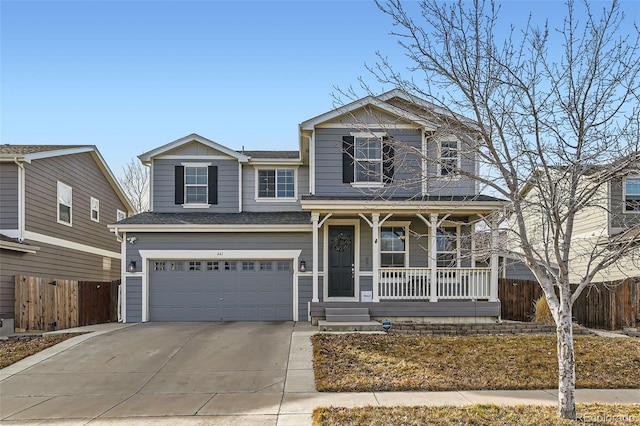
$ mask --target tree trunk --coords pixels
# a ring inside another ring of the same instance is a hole
[[[572,308],[570,291],[560,290],[560,305],[559,320],[557,324],[557,354],[559,371],[558,416],[565,419],[575,420],[577,417],[575,403],[575,384],[576,380],[575,371],[575,360],[574,345],[572,323]]]

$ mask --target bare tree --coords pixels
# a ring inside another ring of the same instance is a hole
[[[133,159],[123,167],[123,173],[118,179],[126,195],[134,208],[136,213],[140,213],[149,210],[149,173],[146,167],[134,159]]]
[[[418,11],[408,12],[399,0],[378,0],[379,10],[391,17],[399,44],[413,65],[403,74],[381,53],[377,65],[367,67],[382,84],[390,84],[429,102],[448,122],[448,132],[457,134],[480,164],[478,171],[456,170],[480,183],[490,194],[509,200],[511,207],[509,237],[515,254],[528,266],[542,287],[556,324],[559,385],[558,416],[575,420],[575,361],[572,324],[572,304],[598,273],[630,253],[632,246],[629,239],[611,240],[606,232],[581,254],[589,259],[575,287],[570,285],[570,275],[576,261],[575,222],[578,217],[596,209],[608,209],[598,198],[610,182],[637,168],[640,113],[640,58],[637,25],[633,34],[622,33],[620,26],[624,19],[619,2],[614,0],[595,16],[588,1],[579,5],[585,13],[578,19],[575,1],[566,1],[566,15],[560,28],[550,29],[548,23],[537,27],[531,18],[519,30],[500,21],[499,9],[493,1],[449,2],[422,0]],[[500,28],[511,29],[501,37]]]

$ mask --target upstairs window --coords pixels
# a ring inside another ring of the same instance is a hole
[[[127,213],[121,210],[117,209],[116,214],[116,221],[118,221],[118,222],[127,218]]]
[[[99,200],[95,198],[91,197],[90,204],[91,211],[90,216],[91,220],[97,222],[99,222]]]
[[[208,171],[207,167],[193,167],[185,166],[185,204],[207,204],[208,182]]]
[[[382,183],[382,140],[378,138],[370,138],[356,137],[354,141],[354,162],[355,172],[354,174],[356,183]]]
[[[390,227],[382,227],[380,231],[380,250],[381,256],[380,263],[381,267],[404,267],[407,251],[406,229],[402,226],[392,226]]]
[[[457,141],[447,140],[440,142],[440,151],[439,172],[440,176],[452,176],[457,174],[460,167],[459,147]]]
[[[633,212],[640,213],[640,177],[628,177],[624,179],[624,208],[625,212]]]
[[[69,186],[59,181],[57,183],[57,219],[58,223],[62,223],[68,225],[72,225],[72,188]]]
[[[185,208],[189,207],[193,208],[208,207],[212,204],[218,204],[218,170],[217,166],[210,166],[209,163],[184,163],[180,166],[175,166],[175,204],[183,205]]]
[[[265,199],[274,198],[295,198],[296,194],[295,189],[295,173],[294,169],[257,169],[258,180],[257,197]]]

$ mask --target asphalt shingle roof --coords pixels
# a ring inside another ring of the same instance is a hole
[[[23,155],[35,153],[59,150],[66,149],[71,149],[85,147],[89,147],[92,145],[16,145],[4,144],[0,146],[0,154],[12,154]]]
[[[310,213],[306,212],[253,212],[231,213],[164,213],[144,212],[118,222],[119,225],[290,225],[311,224]]]

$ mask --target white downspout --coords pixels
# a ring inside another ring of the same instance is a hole
[[[25,212],[25,200],[26,194],[25,183],[25,171],[24,164],[18,161],[18,157],[14,157],[14,161],[18,168],[18,222],[17,226],[18,230],[18,241],[22,242],[24,240],[25,224],[26,217]]]

